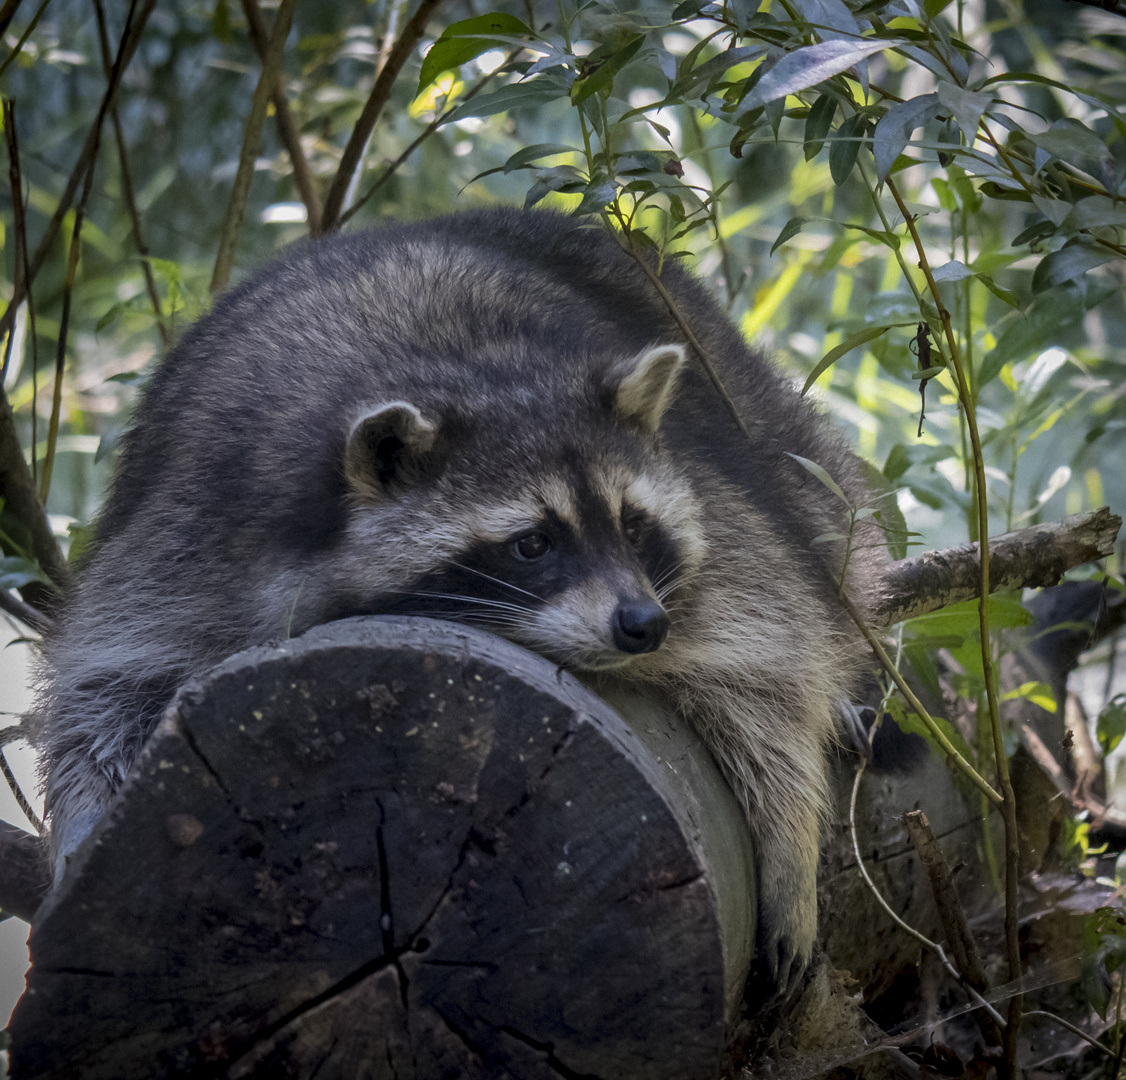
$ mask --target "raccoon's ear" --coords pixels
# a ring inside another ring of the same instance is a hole
[[[664,344],[647,348],[618,367],[616,373],[622,375],[616,387],[614,402],[617,414],[637,424],[648,433],[655,433],[668,406],[679,374],[686,360],[685,348],[678,344]]]
[[[390,491],[409,487],[434,471],[437,464],[433,453],[438,431],[437,425],[422,415],[418,408],[407,402],[395,401],[380,405],[356,422],[349,435],[345,452],[345,476],[354,491],[380,498]]]

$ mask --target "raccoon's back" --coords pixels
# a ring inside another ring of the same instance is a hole
[[[487,403],[492,385],[523,382],[537,421],[551,423],[553,399],[562,398],[585,370],[649,343],[685,338],[679,324],[634,258],[611,235],[557,214],[490,210],[306,243],[219,300],[156,371],[141,401],[99,529],[99,541],[135,531],[134,544],[158,524],[179,543],[237,561],[277,546],[310,553],[333,541],[348,510],[340,461],[348,428],[363,403],[400,396],[418,404]],[[813,411],[762,357],[748,349],[722,311],[692,277],[668,265],[662,277],[736,404],[750,435],[749,443],[698,366],[690,370],[662,429],[666,441],[681,460],[722,476],[779,524],[779,536],[809,541],[840,517],[832,496],[787,456],[787,451],[817,460],[851,493],[863,490],[848,454]],[[530,417],[498,417],[498,422],[532,424]]]

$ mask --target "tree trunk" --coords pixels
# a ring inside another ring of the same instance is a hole
[[[467,627],[416,619],[368,618],[322,627],[295,641],[241,653],[180,693],[146,750],[119,802],[81,851],[61,888],[35,916],[29,988],[12,1019],[12,1077],[400,1077],[716,1077],[752,954],[754,908],[750,843],[735,801],[700,742],[655,701],[620,702],[633,727],[570,676],[526,651]]]

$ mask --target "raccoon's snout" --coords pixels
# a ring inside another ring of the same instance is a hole
[[[640,654],[656,651],[664,641],[670,622],[668,614],[655,600],[644,598],[639,600],[624,601],[619,604],[612,618],[612,629],[615,646],[622,652]]]

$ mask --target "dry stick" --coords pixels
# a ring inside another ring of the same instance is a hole
[[[6,0],[0,8],[0,37],[5,33],[22,1],[20,0]]]
[[[990,538],[990,587],[993,591],[1057,585],[1064,571],[1111,555],[1123,519],[1105,507],[1091,512],[1067,516],[1060,521],[1038,525]],[[980,596],[980,556],[978,543],[970,543],[894,562],[882,574],[870,609],[869,624],[884,627],[956,603]]]
[[[401,33],[376,79],[369,97],[344,149],[341,160],[325,201],[321,225],[321,232],[331,231],[339,227],[345,194],[372,132],[384,107],[389,99],[394,82],[410,54],[421,39],[430,19],[445,0],[421,0],[418,8]]]
[[[1014,797],[1004,748],[989,632],[988,603],[990,584],[987,489],[982,448],[971,391],[962,364],[949,313],[944,306],[941,293],[934,278],[913,218],[891,177],[886,182],[910,232],[919,258],[919,266],[925,276],[942,324],[970,437],[974,464],[980,558],[979,628],[983,669],[999,784],[1003,798],[1001,808],[1005,831],[1006,853],[1006,905],[1005,930],[1010,982],[1021,977],[1019,942],[1019,840]],[[1006,1066],[1010,1080],[1018,1080],[1017,1042],[1021,1005],[1021,994],[1010,998],[1005,1043]]]
[[[6,590],[0,588],[0,609],[19,620],[32,629],[41,634],[46,634],[52,629],[54,622],[50,617]]]
[[[511,52],[504,63],[477,82],[457,103],[446,110],[432,121],[408,146],[398,157],[388,164],[384,171],[361,197],[354,201],[350,207],[340,215],[338,225],[342,226],[354,216],[394,174],[420,145],[445,123],[456,110],[474,98],[522,51],[522,47]]]
[[[983,995],[988,989],[988,983],[977,945],[970,929],[946,859],[923,811],[915,810],[906,813],[905,820],[912,843],[927,872],[936,905],[954,962],[966,983]],[[983,1036],[991,1045],[999,1045],[1001,1041],[1000,1031],[990,1017],[978,1017]]]
[[[294,118],[285,92],[284,81],[280,79],[273,89],[272,97],[279,137],[290,158],[296,186],[307,211],[307,221],[311,234],[319,233],[322,213],[320,200],[313,177],[300,141],[299,128]],[[265,62],[269,38],[257,0],[241,0],[247,21],[250,40],[261,62]]]
[[[244,217],[260,145],[261,133],[275,85],[279,78],[285,42],[292,24],[296,0],[282,0],[271,33],[260,76],[253,94],[250,111],[245,124],[238,166],[222,229],[219,246],[210,286],[211,293],[222,290],[228,283],[235,256],[239,234]]]
[[[118,152],[121,174],[122,195],[131,223],[134,244],[141,258],[142,269],[147,291],[153,308],[160,337],[166,346],[170,343],[171,337],[163,319],[162,307],[151,264],[148,249],[143,237],[125,141],[116,100],[113,100],[109,110]],[[94,0],[103,68],[108,78],[112,66],[110,55],[103,0]]]
[[[31,286],[48,257],[62,223],[71,206],[86,172],[90,160],[97,152],[100,139],[101,120],[91,127],[83,147],[69,177],[62,196],[31,259],[29,271],[22,285],[23,289]],[[99,118],[104,117],[106,109],[116,96],[121,74],[127,67],[140,41],[147,20],[158,0],[147,0],[134,22],[128,40],[120,52],[115,68],[116,74],[107,87],[106,94],[99,109]],[[0,335],[12,329],[16,312],[24,297],[23,291],[15,291],[0,321]]]

